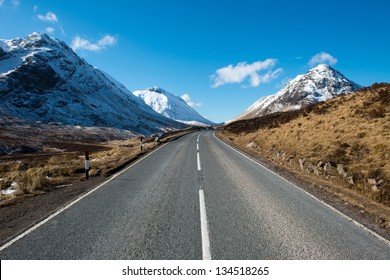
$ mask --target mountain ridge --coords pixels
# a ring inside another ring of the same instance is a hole
[[[340,94],[346,94],[358,90],[361,86],[349,80],[342,74],[328,65],[324,64],[320,64],[311,69],[305,74],[297,76],[286,84],[287,85],[274,94],[267,96],[261,98],[255,102],[242,113],[232,120],[232,121],[257,117],[265,115],[270,113],[298,109],[304,106],[315,103],[328,100]]]
[[[87,127],[111,127],[129,130],[138,133],[149,134],[163,131],[171,128],[184,126],[157,113],[144,103],[142,99],[135,96],[121,84],[107,74],[94,67],[81,58],[65,43],[46,34],[34,32],[26,37],[7,40],[0,39],[0,110],[4,114],[34,122],[39,121],[46,123],[56,122],[66,125],[79,125]]]

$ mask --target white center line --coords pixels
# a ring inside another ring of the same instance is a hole
[[[210,243],[209,238],[209,234],[207,218],[205,202],[204,197],[204,193],[203,188],[199,190],[200,211],[201,232],[202,244],[202,250],[203,260],[211,260]]]
[[[197,143],[197,150],[199,153],[199,143]]]
[[[202,171],[201,170],[200,155],[198,151],[197,154],[197,167],[198,171]]]

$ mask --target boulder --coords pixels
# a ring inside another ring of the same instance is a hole
[[[324,167],[324,171],[326,172],[330,172],[332,168],[332,166],[330,162],[326,162],[328,163],[325,163]]]
[[[304,171],[304,165],[305,159],[299,159],[299,164],[302,171]]]
[[[259,148],[259,146],[253,142],[251,142],[245,146],[247,147],[245,148],[253,149],[254,150],[258,150]]]
[[[337,166],[337,170],[338,174],[344,178],[346,178],[348,174],[347,173],[344,168],[344,165],[342,164],[338,164]]]

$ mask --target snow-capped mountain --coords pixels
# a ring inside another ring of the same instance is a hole
[[[25,38],[19,38],[8,40],[0,40],[0,113],[33,122],[40,121],[44,123],[54,122],[69,125],[112,127],[130,130],[139,133],[152,133],[164,130],[168,127],[177,127],[182,125],[157,113],[144,103],[142,99],[135,96],[121,84],[108,75],[90,65],[82,59],[65,43],[42,33],[33,33]]]
[[[158,87],[152,87],[145,90],[138,90],[133,92],[133,94],[143,99],[147,105],[148,105],[155,111],[167,117],[182,123],[194,125],[213,125],[213,122],[210,121],[202,116],[195,110],[191,107],[180,97],[166,91]]]
[[[297,109],[310,104],[328,100],[340,94],[346,94],[355,91],[361,87],[357,84],[349,80],[342,74],[328,65],[320,64],[303,75],[299,75],[288,83],[286,86],[273,95],[267,96],[260,99],[254,103],[245,111],[233,120],[247,119],[257,117],[275,112],[292,110]]]

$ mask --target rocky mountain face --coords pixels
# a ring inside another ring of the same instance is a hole
[[[287,85],[275,94],[261,98],[253,104],[245,111],[233,120],[247,119],[254,118],[276,112],[293,110],[311,104],[327,100],[341,94],[347,94],[357,90],[362,87],[349,80],[342,74],[328,65],[320,64],[303,75],[299,75],[288,83]]]
[[[0,40],[0,114],[9,116],[33,122],[52,123],[88,127],[110,127],[124,129],[139,133],[149,134],[162,131],[170,128],[184,126],[175,121],[155,112],[139,98],[135,96],[121,84],[105,73],[92,66],[82,59],[68,46],[63,42],[44,34],[33,33],[25,38],[20,38],[9,40]]]
[[[155,111],[167,117],[182,123],[193,125],[211,125],[214,123],[200,115],[198,112],[191,107],[180,97],[166,91],[158,87],[152,87],[145,90],[138,90],[133,92],[133,94],[143,99],[147,105],[148,105]]]

